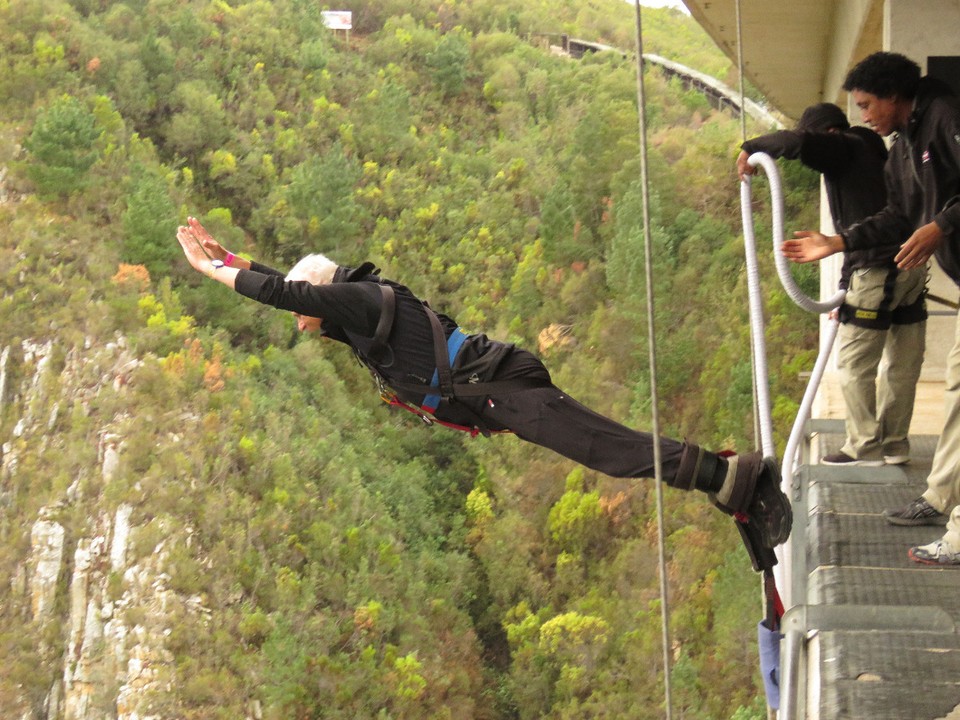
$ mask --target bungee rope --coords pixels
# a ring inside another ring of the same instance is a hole
[[[757,388],[761,429],[762,450],[766,456],[774,457],[775,452],[771,417],[762,304],[752,212],[751,182],[749,176],[741,184],[741,210],[743,223],[751,322],[751,333],[755,355],[754,360],[758,379]],[[821,314],[830,312],[841,304],[845,296],[845,291],[839,291],[831,298],[825,301],[817,301],[805,294],[791,274],[790,262],[783,254],[781,246],[784,237],[783,222],[783,196],[779,173],[775,161],[765,153],[755,153],[749,157],[748,162],[752,167],[762,166],[769,181],[771,198],[772,230],[775,264],[781,283],[789,297],[800,307],[810,312]],[[784,463],[789,459],[785,454]],[[783,476],[787,478],[785,470]]]
[[[774,251],[774,257],[778,275],[787,294],[796,304],[807,311],[820,314],[829,312],[839,306],[844,299],[845,291],[840,290],[828,300],[818,301],[806,295],[796,282],[791,273],[791,262],[786,258],[781,250],[781,244],[784,236],[783,223],[783,193],[778,168],[772,157],[765,153],[759,152],[748,157],[748,163],[753,167],[760,165],[764,170],[770,185],[772,212]],[[752,219],[747,220],[750,209],[750,179],[741,184],[741,207],[744,212],[744,221],[745,233],[753,234]]]

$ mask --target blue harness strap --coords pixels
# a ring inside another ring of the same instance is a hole
[[[447,352],[449,359],[451,368],[467,337],[459,328],[456,328],[447,340]],[[421,405],[421,409],[431,413],[435,412],[441,400],[440,394],[430,394],[423,397]],[[431,380],[430,387],[439,389],[439,370],[435,369],[433,376]]]

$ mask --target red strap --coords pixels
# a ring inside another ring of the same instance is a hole
[[[772,570],[764,570],[764,588],[767,604],[767,621],[769,629],[777,629],[780,625],[780,621],[783,616],[785,611],[783,603],[778,591]]]
[[[448,428],[469,433],[472,438],[482,433],[477,427],[470,427],[456,424],[440,420],[434,417],[427,417],[429,410],[426,408],[417,409],[401,400],[396,396],[388,398],[384,398],[389,405],[402,408],[416,415],[425,421],[431,423],[435,423]],[[490,431],[499,434],[508,433],[511,431],[505,430],[500,431]]]

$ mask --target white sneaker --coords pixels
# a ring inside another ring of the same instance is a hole
[[[926,545],[911,548],[908,552],[908,556],[916,562],[931,565],[960,565],[960,552],[953,551],[942,538]]]
[[[891,465],[901,465],[909,463],[910,459],[909,455],[884,455],[884,460],[886,464]]]

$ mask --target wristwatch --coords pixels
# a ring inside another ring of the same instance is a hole
[[[212,269],[209,275],[212,279],[213,278],[217,270],[224,267],[225,263],[219,259],[212,259],[211,262]]]

